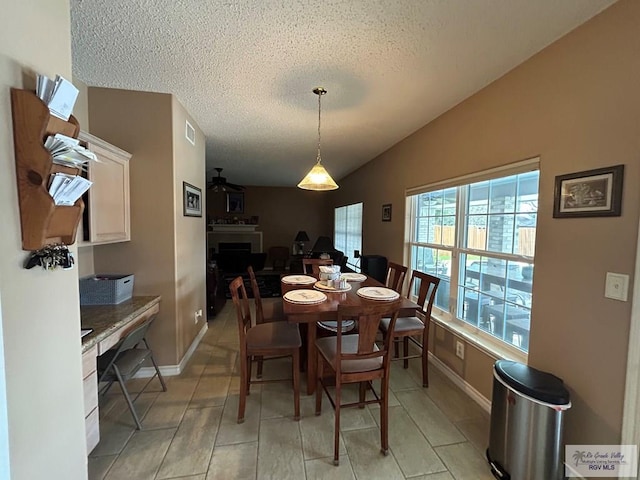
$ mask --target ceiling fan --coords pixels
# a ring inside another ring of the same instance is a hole
[[[211,190],[215,192],[231,190],[241,191],[246,187],[243,186],[227,182],[226,178],[221,176],[222,168],[216,167],[215,169],[217,172],[217,178],[215,175],[207,185],[207,190]]]

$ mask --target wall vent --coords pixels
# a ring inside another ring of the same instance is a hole
[[[193,126],[187,121],[186,122],[186,128],[185,135],[187,139],[191,144],[195,146],[195,130]]]

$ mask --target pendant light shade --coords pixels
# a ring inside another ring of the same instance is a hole
[[[320,143],[321,107],[321,97],[328,92],[323,87],[316,87],[313,91],[318,97],[318,141],[317,162],[297,186],[302,189],[318,191],[325,191],[338,189],[338,186],[326,170],[321,163]]]

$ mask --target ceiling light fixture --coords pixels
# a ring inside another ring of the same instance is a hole
[[[317,162],[305,177],[301,181],[297,186],[302,189],[320,191],[334,190],[339,188],[338,186],[326,170],[321,164],[320,140],[321,110],[321,97],[328,92],[322,87],[317,87],[312,90],[318,97],[318,139]]]

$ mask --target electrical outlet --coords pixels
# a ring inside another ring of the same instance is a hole
[[[463,360],[464,360],[464,343],[458,340],[456,340],[456,356]]]
[[[605,297],[625,302],[627,301],[628,293],[629,276],[625,274],[606,272]]]
[[[202,309],[200,309],[195,312],[194,313],[194,323],[197,324],[198,322],[199,317],[202,317],[203,314]]]

